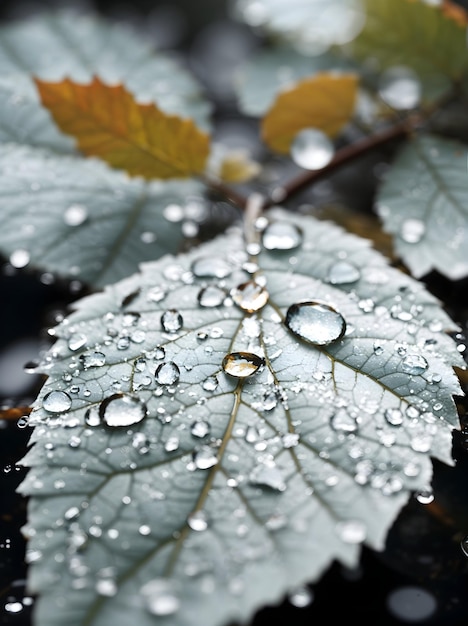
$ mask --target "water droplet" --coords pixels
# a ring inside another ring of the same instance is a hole
[[[396,408],[385,409],[384,416],[388,423],[393,426],[398,426],[402,424],[404,420],[403,414],[401,410]]]
[[[218,257],[200,257],[193,262],[191,268],[194,275],[198,277],[224,278],[230,275],[232,271],[232,267],[225,259]]]
[[[357,431],[358,427],[357,419],[355,415],[350,414],[348,410],[344,408],[342,408],[335,412],[332,416],[330,420],[330,424],[333,430],[338,432],[349,433],[353,433]]]
[[[146,583],[140,590],[145,602],[146,607],[149,612],[154,615],[161,616],[171,615],[177,612],[180,606],[180,602],[173,582],[162,578],[156,578]]]
[[[230,295],[235,304],[244,310],[250,313],[257,311],[264,307],[268,301],[269,295],[268,291],[261,285],[254,281],[249,281],[239,285],[231,290]]]
[[[340,313],[330,306],[322,303],[312,301],[294,304],[290,306],[287,312],[285,322],[290,331],[300,338],[315,345],[327,345],[341,338],[345,334],[346,328],[346,322]]]
[[[180,373],[179,367],[173,362],[164,362],[159,365],[155,372],[155,377],[157,382],[161,385],[174,385],[179,381]]]
[[[267,487],[277,491],[286,491],[286,484],[282,473],[273,460],[267,459],[266,460],[257,464],[252,470],[249,475],[249,479],[251,483]]]
[[[71,335],[68,341],[68,346],[71,351],[76,351],[80,349],[85,346],[87,341],[87,337],[84,334],[78,333]]]
[[[218,386],[218,379],[214,376],[209,376],[203,383],[203,389],[207,391],[215,391]]]
[[[139,422],[145,418],[147,414],[147,406],[140,400],[131,396],[122,394],[115,394],[105,399],[100,405],[99,410],[99,415],[106,425],[112,427],[123,427],[135,424]]]
[[[62,391],[51,391],[44,396],[43,403],[43,408],[48,411],[54,413],[60,413],[68,411],[72,405],[72,401],[70,396],[66,393]]]
[[[99,425],[100,425],[101,421],[97,408],[93,406],[93,407],[88,408],[85,414],[85,422],[88,426],[95,427]]]
[[[426,230],[426,226],[421,220],[415,219],[407,219],[401,224],[400,233],[401,238],[407,243],[413,244],[418,243],[422,239],[424,235]]]
[[[428,363],[425,358],[417,354],[411,353],[406,355],[402,362],[402,370],[407,373],[413,375],[419,375],[425,372],[428,367]]]
[[[181,315],[178,311],[174,309],[169,310],[164,312],[161,316],[161,325],[164,331],[171,333],[175,333],[182,328],[183,323],[183,319]]]
[[[268,250],[291,250],[296,248],[301,245],[303,238],[303,233],[296,225],[290,222],[277,220],[267,225],[262,235],[262,245]]]
[[[222,363],[222,366],[225,372],[230,375],[239,378],[243,378],[253,375],[264,363],[264,359],[256,354],[248,352],[234,352],[225,356]]]
[[[346,543],[354,544],[361,543],[365,540],[367,532],[366,527],[364,523],[358,520],[349,520],[340,522],[336,525],[336,529],[338,533],[342,540]]]
[[[201,289],[198,295],[198,301],[201,306],[209,308],[218,307],[222,305],[227,295],[225,291],[219,287],[215,285],[210,285]]]
[[[85,369],[92,367],[99,367],[103,366],[106,362],[106,358],[104,353],[98,351],[87,354],[82,354],[79,359]]]
[[[199,438],[203,438],[209,435],[211,430],[208,422],[204,421],[197,421],[192,424],[191,431],[192,436]]]
[[[388,105],[397,110],[407,110],[415,108],[419,104],[421,96],[421,84],[417,75],[409,68],[401,66],[396,66],[387,69],[382,74],[379,81],[378,91],[380,96]]]
[[[291,146],[291,157],[298,166],[308,170],[318,170],[323,168],[332,160],[334,153],[334,145],[325,133],[317,129],[308,128],[301,131],[297,134]]]
[[[195,511],[188,516],[187,521],[189,527],[193,530],[199,532],[206,530],[208,527],[208,521],[206,515],[203,511]]]
[[[27,250],[23,249],[17,249],[10,255],[9,260],[10,264],[14,267],[18,269],[26,267],[30,261],[30,254]]]
[[[160,287],[161,286],[157,286],[150,289],[147,293],[147,299],[152,302],[159,302],[165,298],[166,294],[165,290]]]
[[[308,606],[313,602],[314,598],[314,594],[312,590],[306,586],[303,586],[296,589],[288,595],[288,600],[294,607],[299,608],[304,608]]]
[[[356,266],[346,261],[339,261],[330,266],[328,277],[329,283],[337,285],[354,283],[360,279],[360,271]]]
[[[67,225],[72,226],[78,226],[84,223],[88,216],[88,212],[85,206],[76,204],[70,206],[65,210],[64,215],[64,220]]]
[[[195,451],[193,455],[193,460],[194,464],[197,469],[208,469],[212,467],[218,463],[218,459],[212,448],[208,446],[203,446],[203,447]]]

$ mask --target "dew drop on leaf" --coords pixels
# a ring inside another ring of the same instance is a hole
[[[66,392],[60,391],[51,391],[44,396],[43,403],[43,408],[47,411],[53,413],[60,413],[68,411],[70,409],[72,402],[71,398]]]
[[[76,334],[71,335],[69,339],[68,340],[68,346],[71,351],[76,351],[80,349],[85,346],[87,342],[87,338],[84,334],[80,333],[74,333]]]
[[[225,372],[230,375],[239,378],[245,378],[255,373],[264,363],[264,359],[256,354],[248,352],[235,352],[227,354],[223,359],[222,366]]]
[[[389,425],[398,426],[402,424],[404,420],[403,414],[401,410],[396,408],[389,409],[385,409],[384,416]]]
[[[96,407],[90,407],[86,412],[84,417],[86,425],[93,427],[100,425],[101,421],[101,418],[98,411]]]
[[[227,261],[220,257],[200,257],[193,262],[191,269],[194,275],[201,278],[205,277],[208,278],[224,278],[230,275],[232,271],[232,267]]]
[[[402,370],[407,373],[413,375],[419,375],[425,372],[428,368],[428,364],[425,358],[420,355],[416,354],[407,354],[404,358],[402,362]]]
[[[421,84],[416,74],[409,68],[401,66],[394,66],[384,71],[380,77],[378,89],[380,97],[390,106],[397,110],[408,110],[417,107],[420,101],[421,95]]]
[[[106,362],[106,358],[104,353],[97,351],[87,354],[82,354],[79,359],[81,363],[85,369],[92,367],[99,367],[103,366]]]
[[[354,544],[361,543],[365,540],[366,536],[366,527],[364,523],[358,520],[346,520],[348,521],[339,522],[336,527],[338,533],[342,540],[346,543],[350,543]]]
[[[195,531],[200,532],[206,530],[208,527],[208,521],[206,515],[203,511],[195,511],[190,514],[187,519],[187,523],[190,528]]]
[[[283,475],[281,471],[272,460],[267,459],[267,460],[258,463],[252,470],[249,475],[249,481],[253,484],[268,487],[277,491],[286,491],[286,484]]]
[[[214,452],[213,449],[208,446],[203,446],[203,447],[195,451],[193,455],[193,462],[196,468],[204,470],[212,467],[218,463],[218,458]]]
[[[400,235],[403,240],[407,243],[414,244],[419,243],[423,237],[425,233],[426,228],[424,223],[420,220],[416,219],[407,219],[402,222],[400,230]]]
[[[337,432],[348,433],[353,433],[357,431],[358,427],[357,418],[349,413],[345,408],[341,408],[333,414],[330,420],[330,424],[333,430]]]
[[[155,377],[157,382],[161,385],[175,385],[179,381],[180,373],[179,367],[173,362],[164,362],[159,365],[155,372]]]
[[[316,345],[327,345],[341,338],[344,334],[346,330],[346,323],[342,315],[331,306],[317,302],[311,301],[307,302],[297,303],[290,306],[287,312],[285,320],[285,324],[291,332],[303,340]]]
[[[360,271],[356,266],[346,261],[338,261],[331,266],[329,270],[328,279],[331,284],[339,285],[353,283],[360,279]]]
[[[222,305],[227,295],[225,291],[221,288],[215,285],[209,285],[201,289],[198,295],[198,301],[200,306],[208,308],[218,307]]]
[[[180,605],[180,601],[170,581],[165,579],[158,578],[149,581],[139,590],[144,599],[147,610],[153,615],[162,616],[172,615],[178,611]]]
[[[303,608],[308,606],[312,603],[314,599],[314,595],[313,591],[306,586],[304,586],[296,589],[288,595],[288,600],[294,607],[299,608]]]
[[[191,427],[191,432],[192,436],[199,438],[203,438],[209,435],[211,430],[208,422],[200,420],[193,423]]]
[[[144,402],[131,396],[122,394],[115,394],[105,399],[100,405],[99,410],[99,415],[106,425],[112,427],[123,427],[135,424],[143,420],[147,414],[147,408]]]
[[[76,204],[70,206],[65,210],[63,218],[66,224],[70,226],[78,226],[84,223],[88,216],[88,212],[85,206]]]
[[[9,261],[12,266],[18,269],[26,267],[30,261],[30,254],[27,250],[23,249],[18,249],[10,254]]]
[[[175,333],[182,328],[183,323],[183,319],[181,315],[176,309],[171,309],[164,312],[161,316],[161,325],[164,331],[170,333]]]
[[[268,291],[261,285],[254,281],[249,281],[239,285],[231,290],[230,294],[233,301],[241,309],[250,313],[256,312],[265,306],[268,301],[269,295]]]
[[[215,391],[218,385],[218,379],[214,376],[210,376],[204,381],[202,386],[204,390],[209,391]]]
[[[334,145],[325,133],[317,129],[308,128],[299,132],[294,139],[290,150],[292,159],[298,166],[308,170],[320,170],[330,163],[334,155]]]
[[[296,248],[301,245],[303,238],[303,233],[296,225],[286,221],[277,220],[268,224],[262,234],[262,243],[264,248],[268,250],[291,250]]]

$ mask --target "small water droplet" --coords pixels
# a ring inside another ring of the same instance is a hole
[[[314,598],[314,594],[312,590],[306,586],[303,586],[296,589],[288,595],[288,600],[294,607],[299,608],[304,608],[308,606],[313,602]]]
[[[26,267],[30,261],[30,254],[27,250],[23,249],[17,249],[10,255],[9,260],[10,264],[14,267],[18,269]]]
[[[218,463],[218,458],[214,452],[213,449],[208,446],[203,446],[203,447],[195,451],[193,455],[193,462],[196,468],[204,470],[212,467]]]
[[[200,257],[193,262],[191,268],[192,271],[195,276],[200,277],[224,278],[230,275],[232,271],[231,265],[224,259],[220,257]]]
[[[202,532],[208,528],[208,522],[206,514],[202,511],[195,511],[190,514],[187,519],[188,526],[193,530],[198,532]]]
[[[147,408],[144,402],[132,396],[121,394],[115,394],[102,401],[99,408],[99,415],[106,425],[112,427],[123,427],[135,424],[139,422],[145,418],[147,414]]]
[[[261,285],[254,281],[249,281],[239,285],[231,290],[230,294],[233,301],[240,308],[250,313],[257,311],[264,307],[268,301],[269,295],[268,291]]]
[[[253,375],[264,363],[264,359],[256,354],[248,352],[234,352],[226,355],[223,360],[222,365],[225,372],[230,375],[239,378],[244,378]]]
[[[106,358],[104,353],[97,351],[92,353],[84,354],[80,355],[79,359],[84,369],[87,369],[91,367],[99,367],[103,366],[106,362]]]
[[[146,583],[140,590],[145,602],[146,607],[149,612],[154,615],[161,616],[171,615],[177,612],[180,606],[180,601],[173,582],[169,580],[161,578],[156,578]]]
[[[327,345],[341,338],[345,334],[346,328],[346,322],[340,313],[330,306],[322,303],[312,301],[293,304],[289,308],[286,315],[285,324],[291,332],[300,338],[310,343],[317,345]]]
[[[404,420],[403,414],[401,410],[397,408],[390,408],[385,410],[384,415],[385,418],[388,423],[393,426],[398,426],[402,424]]]
[[[397,110],[408,110],[417,107],[420,101],[421,95],[421,84],[416,73],[409,68],[401,66],[394,66],[384,71],[380,77],[378,89],[380,97],[390,106]]]
[[[252,470],[249,475],[249,481],[253,484],[264,486],[277,491],[286,491],[286,484],[282,473],[273,460],[267,459],[266,460],[257,464]]]
[[[157,382],[161,385],[175,385],[179,380],[180,374],[180,370],[178,366],[173,362],[164,362],[159,365],[155,372],[155,377]]]
[[[332,160],[334,153],[334,146],[332,142],[325,133],[317,129],[309,128],[301,131],[297,134],[291,145],[291,157],[298,166],[308,170],[318,170],[323,168]]]
[[[80,225],[84,223],[88,217],[88,212],[86,207],[82,205],[77,204],[73,204],[66,209],[64,213],[64,220],[67,225],[75,227]]]
[[[203,438],[209,435],[211,430],[208,422],[204,421],[197,421],[192,424],[191,431],[192,436],[199,438]]]
[[[222,305],[227,295],[225,291],[221,288],[215,285],[209,285],[201,289],[198,295],[198,301],[200,306],[208,308],[218,307]]]
[[[425,358],[418,354],[410,353],[405,356],[402,362],[402,370],[407,373],[413,375],[419,375],[425,372],[428,367],[428,363]]]
[[[56,413],[60,413],[68,411],[72,405],[72,401],[70,396],[66,392],[60,391],[51,391],[44,396],[43,403],[43,408],[49,412]]]
[[[218,379],[214,376],[209,376],[203,383],[203,389],[207,391],[215,391],[218,386]]]
[[[100,425],[101,421],[97,408],[93,406],[93,407],[88,408],[85,414],[85,422],[88,426],[95,427]]]
[[[68,346],[71,351],[75,351],[79,350],[86,345],[87,339],[87,338],[84,334],[80,333],[76,333],[72,335],[71,335],[68,341]]]
[[[367,532],[365,524],[359,520],[349,520],[340,522],[336,525],[336,529],[338,533],[342,540],[346,543],[350,543],[354,544],[361,543],[365,540]]]
[[[330,420],[330,424],[333,430],[344,433],[354,433],[357,431],[358,427],[357,419],[354,415],[350,414],[348,410],[344,408],[341,408],[333,414]]]
[[[268,224],[262,234],[262,243],[264,248],[268,250],[291,250],[296,248],[301,245],[303,238],[302,230],[292,223],[287,221],[278,220]]]
[[[407,243],[414,244],[420,242],[424,235],[426,230],[426,226],[421,220],[415,219],[407,219],[401,224],[400,233],[401,238]]]
[[[175,333],[182,328],[183,323],[183,319],[181,315],[176,309],[171,309],[164,312],[161,316],[161,325],[164,331],[170,333]]]
[[[339,261],[330,266],[328,277],[329,283],[337,285],[354,283],[360,279],[360,270],[354,265],[346,261]]]

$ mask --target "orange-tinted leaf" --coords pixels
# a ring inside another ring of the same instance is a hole
[[[261,171],[261,167],[259,163],[249,158],[249,155],[241,151],[233,151],[226,154],[222,161],[219,176],[222,181],[228,183],[240,183],[247,182],[258,176]]]
[[[353,74],[340,74],[329,72],[324,72],[299,81],[294,87],[279,94],[274,103],[262,121],[261,130],[263,140],[273,150],[280,153],[288,153],[291,143],[298,132],[306,128],[314,128],[320,130],[333,139],[349,121],[354,111],[357,91],[358,77]]]
[[[75,137],[79,148],[85,155],[99,157],[114,167],[126,170],[129,174],[151,179],[183,178],[202,173],[209,153],[210,141],[209,135],[197,128],[193,121],[164,113],[154,104],[142,104],[137,102],[132,94],[122,85],[108,86],[96,76],[90,84],[79,84],[67,79],[55,83],[36,80],[43,105],[48,108],[57,124],[62,131]]]

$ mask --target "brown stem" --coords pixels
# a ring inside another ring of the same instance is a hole
[[[225,198],[229,202],[230,202],[237,207],[245,211],[248,202],[248,198],[242,194],[238,192],[231,187],[217,180],[209,178],[205,178],[201,180],[213,191],[219,194]]]
[[[383,130],[345,146],[336,152],[334,157],[329,164],[319,170],[301,172],[298,176],[282,186],[273,190],[265,206],[267,207],[279,202],[284,202],[318,180],[326,176],[343,165],[391,141],[405,136],[412,133],[421,123],[421,119],[418,115],[411,118],[407,118]]]

